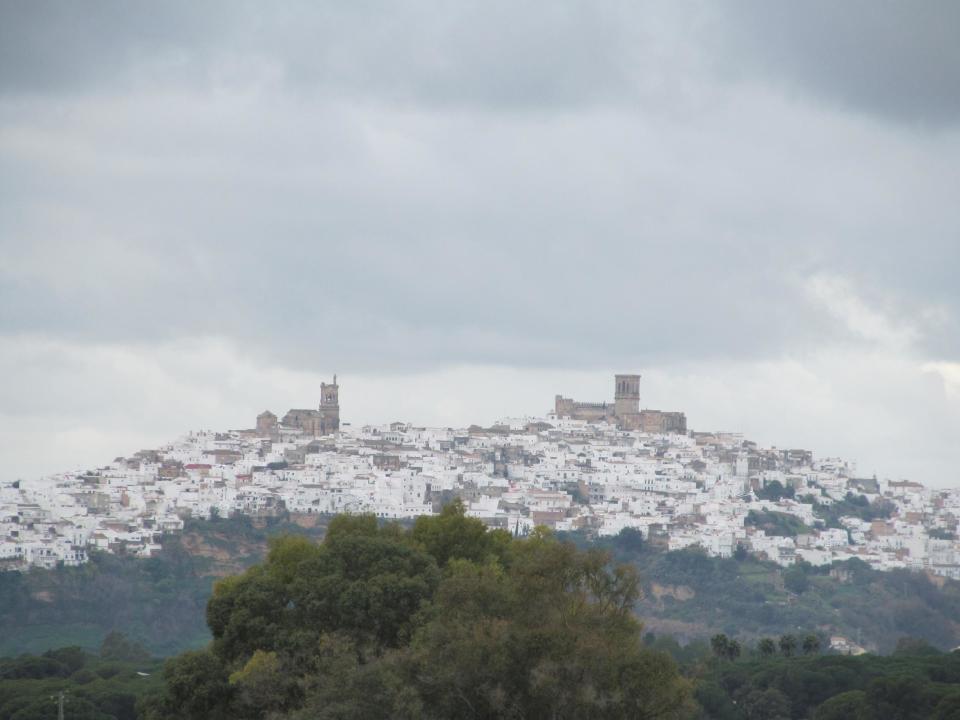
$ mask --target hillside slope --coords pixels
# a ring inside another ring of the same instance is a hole
[[[290,522],[274,521],[255,524],[247,517],[189,522],[182,534],[166,536],[162,553],[147,560],[95,552],[86,566],[48,570],[35,569],[26,573],[0,572],[0,656],[29,652],[37,653],[71,644],[90,650],[98,648],[107,632],[120,631],[142,643],[150,651],[164,657],[205,644],[210,637],[205,621],[205,609],[215,580],[241,571],[264,558],[269,536],[293,533],[321,537],[324,525],[305,528]]]
[[[822,569],[803,567],[787,569],[751,558],[738,560],[711,558],[693,549],[668,553],[626,533],[618,538],[596,542],[610,550],[617,561],[637,565],[645,593],[636,610],[649,631],[687,641],[721,632],[745,639],[802,631],[823,636],[842,635],[873,651],[890,652],[902,636],[921,637],[942,650],[960,646],[960,583],[905,571],[877,573],[862,563],[853,562]],[[190,522],[182,535],[167,537],[162,554],[147,560],[98,554],[85,567],[0,573],[0,655],[37,652],[73,644],[95,650],[109,631],[120,630],[161,656],[204,645],[209,638],[204,611],[215,580],[240,571],[263,559],[270,536],[292,533],[322,538],[324,523],[310,527],[279,520],[254,524],[248,517]],[[568,538],[582,546],[590,541],[573,534]]]
[[[826,639],[837,634],[857,642],[872,652],[891,652],[902,636],[922,638],[941,650],[950,650],[960,645],[960,583],[937,576],[903,570],[879,572],[856,560],[818,568],[803,564],[787,569],[749,557],[723,559],[710,557],[693,548],[669,553],[625,535],[602,542],[619,562],[630,562],[638,567],[646,594],[636,610],[651,631],[671,634],[682,640],[707,637],[717,633],[749,639],[802,631],[815,633]]]

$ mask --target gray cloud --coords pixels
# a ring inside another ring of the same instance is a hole
[[[32,93],[189,86],[208,88],[262,81],[283,83],[301,93],[316,93],[410,104],[436,103],[497,108],[562,108],[594,103],[655,106],[696,97],[700,88],[690,86],[691,74],[701,73],[726,82],[755,78],[808,91],[840,106],[907,123],[939,127],[954,125],[960,116],[960,46],[955,37],[960,21],[960,7],[948,0],[921,3],[856,1],[795,3],[742,0],[719,7],[708,3],[609,2],[601,6],[579,0],[557,3],[470,2],[439,4],[423,2],[323,4],[295,1],[267,11],[260,3],[207,0],[200,2],[128,3],[111,0],[80,4],[61,0],[4,3],[0,10],[0,92]]]
[[[565,106],[622,96],[630,100],[654,80],[643,67],[672,49],[661,46],[656,35],[667,18],[656,8],[624,2],[608,3],[602,11],[583,1],[525,6],[506,2],[467,2],[455,5],[422,2],[322,4],[295,1],[268,12],[259,2],[201,2],[141,3],[101,2],[83,5],[48,0],[36,3],[8,3],[0,11],[0,88],[13,93],[51,92],[184,84],[202,87],[249,83],[258,71],[301,92],[377,97],[397,102],[481,105],[514,107]]]
[[[0,6],[0,88],[5,92],[25,93],[88,90],[130,81],[140,72],[153,66],[157,71],[195,57],[198,49],[209,43],[219,43],[218,29],[231,24],[231,14],[225,4],[193,3],[182,0],[160,3],[129,3],[116,0],[101,0],[91,3],[75,3],[68,0],[40,0],[36,2],[8,2]]]
[[[608,356],[628,364],[697,354],[724,356],[772,355],[828,339],[835,330],[807,306],[801,287],[805,277],[826,268],[855,276],[910,315],[926,305],[943,305],[957,316],[952,270],[960,261],[954,237],[960,221],[943,188],[957,185],[958,168],[939,143],[918,147],[891,131],[859,132],[842,119],[812,127],[791,108],[739,95],[701,118],[593,111],[562,115],[466,115],[454,110],[415,112],[391,106],[291,99],[287,93],[268,90],[253,96],[180,93],[155,97],[135,95],[107,103],[77,101],[64,116],[35,123],[46,102],[7,123],[3,239],[8,255],[0,320],[11,331],[40,329],[108,341],[220,333],[264,344],[285,362],[308,362],[319,352],[336,352],[341,366],[427,366],[508,358],[524,364],[590,364]],[[931,334],[950,353],[954,333]]]
[[[933,0],[921,3],[861,0],[838,2],[823,0],[802,3],[741,0],[726,5],[721,43],[733,59],[730,64],[746,74],[765,73],[774,80],[781,78],[841,105],[907,123],[936,127],[955,126],[960,118],[960,45],[957,41],[957,29],[960,25],[960,5],[950,0]]]
[[[960,116],[960,46],[955,37],[960,21],[960,6],[948,0],[921,3],[856,1],[795,3],[740,0],[720,7],[708,3],[608,2],[601,6],[580,0],[556,3],[467,2],[439,4],[423,2],[323,4],[293,1],[271,10],[249,0],[151,3],[106,0],[82,4],[61,0],[4,3],[0,9],[0,92],[23,94],[187,86],[207,88],[277,81],[300,93],[316,93],[410,104],[448,104],[495,108],[570,108],[592,103],[655,106],[686,99],[696,103],[700,89],[689,82],[697,72],[721,83],[756,78],[807,91],[844,107],[911,124],[941,127],[954,125]]]
[[[257,358],[260,367],[369,373],[434,372],[463,364],[566,371],[661,367],[722,363],[740,383],[750,367],[828,351],[845,358],[882,351],[888,337],[910,337],[896,368],[960,358],[960,296],[956,292],[960,228],[960,136],[953,130],[957,49],[927,27],[937,8],[906,16],[898,5],[871,11],[750,4],[717,7],[699,3],[365,4],[160,3],[0,3],[0,339],[53,338],[81,357],[83,348],[174,346],[218,338]],[[897,332],[863,333],[811,297],[810,279],[840,277]],[[53,366],[51,388],[69,386],[76,375]],[[846,62],[855,37],[860,54]]]

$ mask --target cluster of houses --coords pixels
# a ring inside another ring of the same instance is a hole
[[[372,513],[381,518],[400,519],[435,513],[457,496],[463,501],[469,515],[522,536],[538,525],[608,537],[629,528],[673,550],[697,545],[716,557],[750,552],[786,566],[801,560],[818,565],[856,557],[878,569],[914,568],[960,579],[960,546],[955,539],[960,511],[960,490],[928,489],[917,483],[857,477],[852,465],[836,459],[815,459],[810,451],[761,448],[736,433],[671,432],[655,433],[625,429],[607,420],[591,421],[551,414],[543,418],[509,419],[487,428],[425,428],[399,422],[381,426],[340,426],[334,433],[318,435],[303,427],[258,423],[257,429],[221,432],[192,432],[167,446],[138,452],[93,470],[0,485],[0,569],[84,564],[91,549],[148,557],[159,550],[162,534],[181,531],[185,519],[238,513],[256,516]]]

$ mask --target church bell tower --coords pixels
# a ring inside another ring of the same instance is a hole
[[[617,374],[615,378],[615,413],[618,425],[623,429],[633,430],[639,428],[640,422],[640,393],[639,389],[640,375],[632,374]]]
[[[320,435],[326,435],[331,434],[338,431],[340,426],[339,405],[339,388],[336,375],[334,375],[332,384],[321,383],[321,400],[319,409],[320,415]]]

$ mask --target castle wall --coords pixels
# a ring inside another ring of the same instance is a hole
[[[613,419],[615,414],[614,406],[604,403],[575,403],[572,416],[575,419],[595,422]]]
[[[656,410],[648,410],[646,409],[640,412],[640,428],[643,432],[663,434],[668,433],[674,433],[685,434],[687,430],[686,418],[684,413],[672,411],[667,412]]]
[[[557,416],[590,422],[611,421],[615,415],[615,407],[608,403],[599,403],[579,402],[557,395],[555,399],[555,412]]]
[[[317,410],[309,409],[290,409],[281,421],[284,426],[301,429],[310,434],[318,434],[313,431],[319,414]]]

